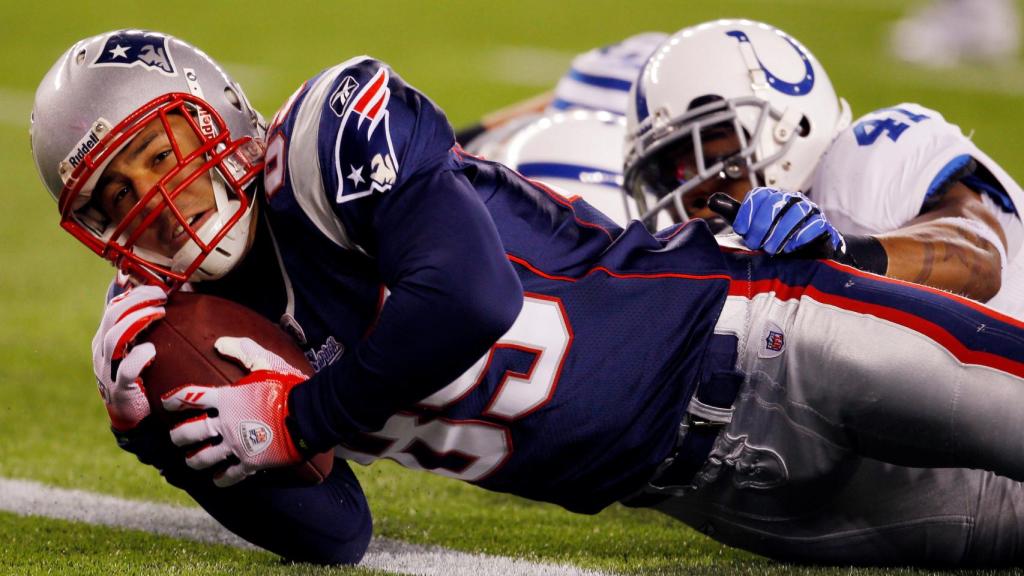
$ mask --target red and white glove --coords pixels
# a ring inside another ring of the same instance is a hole
[[[216,350],[222,355],[236,360],[252,373],[232,385],[218,388],[189,385],[167,393],[163,398],[163,407],[169,411],[192,410],[217,410],[216,417],[206,413],[175,426],[170,432],[172,442],[178,446],[208,443],[186,458],[188,467],[200,470],[219,464],[233,455],[239,460],[214,477],[215,486],[224,487],[233,485],[262,469],[287,466],[301,462],[303,458],[297,450],[284,421],[288,414],[287,400],[290,389],[308,378],[271,351],[265,349],[250,338],[220,337],[215,343]],[[221,436],[222,442],[213,446],[207,442]]]
[[[110,300],[104,312],[99,329],[92,342],[93,366],[100,394],[104,400],[113,428],[118,431],[124,432],[132,429],[151,412],[145,395],[141,377],[143,370],[154,360],[156,353],[153,344],[145,343],[131,347],[137,336],[155,321],[165,316],[164,304],[168,296],[161,288],[154,286],[138,286],[127,291]]]

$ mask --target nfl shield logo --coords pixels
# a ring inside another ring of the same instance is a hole
[[[273,433],[265,423],[257,421],[242,421],[239,425],[239,436],[244,449],[250,455],[256,455],[267,449],[270,445],[273,438]]]
[[[145,69],[156,71],[168,76],[176,76],[176,70],[168,46],[167,37],[160,34],[136,30],[118,32],[110,36],[91,67],[141,67]]]
[[[785,350],[786,342],[784,331],[775,322],[767,321],[762,330],[762,337],[761,342],[763,343],[758,353],[758,357],[763,358],[773,358],[782,354]]]

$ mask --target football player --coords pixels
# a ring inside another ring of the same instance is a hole
[[[677,218],[698,217],[722,221],[707,203],[711,195],[720,191],[742,201],[753,187],[764,186],[805,193],[846,236],[845,261],[868,271],[941,288],[974,298],[1018,319],[1024,316],[1024,232],[1019,209],[1024,203],[1024,194],[1010,176],[939,113],[909,102],[874,111],[852,122],[847,102],[838,98],[822,65],[801,43],[777,29],[757,22],[722,20],[684,29],[669,39],[644,68],[630,102],[625,183],[647,214],[669,211]],[[798,233],[802,224],[795,212],[780,226],[771,230],[739,224],[747,244],[773,253],[797,251],[806,241]],[[771,211],[778,202],[797,205],[797,197],[763,191],[748,198],[748,209]]]
[[[57,202],[63,227],[140,284],[109,300],[94,345],[94,367],[118,440],[242,537],[294,560],[357,563],[370,539],[369,509],[345,459],[367,464],[380,458],[590,514],[616,502],[658,507],[690,522],[706,509],[700,528],[724,540],[781,559],[849,564],[1019,564],[1024,442],[1024,327],[965,299],[858,271],[831,260],[779,260],[763,252],[720,247],[704,223],[696,221],[653,235],[637,222],[621,229],[581,200],[570,201],[502,166],[462,155],[443,112],[386,65],[363,55],[328,68],[298,87],[265,130],[240,88],[206,55],[185,42],[155,32],[120,30],[81,40],[63,54],[38,87],[33,113],[32,149],[42,180]],[[234,387],[190,385],[163,397],[166,409],[203,408],[204,414],[161,433],[142,394],[141,367],[162,360],[135,338],[162,315],[166,294],[185,286],[236,300],[281,323],[314,361],[317,373],[304,381],[285,361],[246,338],[221,337],[216,349],[254,372]],[[326,483],[306,489],[266,486],[256,472],[293,463],[335,446],[340,457]],[[821,238],[839,233],[818,213]],[[238,432],[255,427],[266,432],[245,442]]]
[[[626,174],[627,188],[641,204],[646,218],[668,212],[676,219],[703,218],[724,227],[727,222],[708,201],[718,192],[743,202],[738,215],[723,207],[748,246],[774,254],[829,254],[861,269],[966,294],[1018,319],[1024,318],[1024,239],[1019,208],[1024,200],[1020,186],[995,162],[937,112],[909,102],[872,112],[852,122],[848,104],[836,95],[823,67],[801,43],[772,26],[750,21],[721,20],[689,27],[672,36],[646,65],[630,98]],[[678,507],[668,511],[700,527],[714,519],[735,522],[735,533],[722,539],[735,543],[755,539],[757,521],[736,519],[735,510],[719,515],[703,502],[700,510]],[[864,477],[889,485],[901,474],[909,478],[920,471],[882,467]],[[819,210],[845,235],[833,233],[829,244],[821,246]],[[937,485],[960,481],[959,471],[930,481]],[[973,481],[969,495],[987,499],[986,489]],[[872,495],[878,502],[901,499],[883,490]],[[926,500],[901,504],[901,510],[918,505],[938,513]],[[849,490],[865,494],[873,489],[854,485]],[[780,189],[804,192],[813,202]]]

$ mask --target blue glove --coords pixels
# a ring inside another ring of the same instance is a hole
[[[843,235],[832,226],[814,203],[798,192],[783,192],[772,188],[760,187],[751,191],[740,206],[733,223],[733,230],[741,236],[748,248],[763,250],[770,255],[790,254],[803,248],[814,247],[813,251],[826,258],[845,253],[845,241]]]

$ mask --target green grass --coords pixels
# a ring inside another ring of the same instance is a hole
[[[190,542],[133,531],[88,526],[55,520],[19,517],[12,514],[0,513],[0,573],[24,576],[56,574],[108,576],[112,574],[125,575],[147,575],[190,576],[240,574],[325,576],[334,575],[372,576],[381,572],[357,568],[327,568],[304,565],[284,565],[273,555],[264,552],[241,550],[226,546],[208,545],[198,546]]]
[[[188,0],[167,4],[114,1],[94,4],[64,1],[37,3],[0,1],[0,170],[5,182],[0,227],[0,474],[139,499],[184,503],[189,501],[113,445],[90,372],[89,346],[111,270],[56,227],[56,209],[38,181],[28,147],[27,126],[7,119],[26,118],[35,85],[62,50],[80,37],[123,26],[155,28],[180,35],[207,50],[239,76],[257,106],[268,116],[300,82],[320,69],[362,52],[380,57],[445,108],[454,124],[468,123],[488,111],[539,91],[557,78],[541,69],[526,83],[512,86],[488,73],[496,47],[535,47],[563,54],[565,64],[573,53],[644,30],[671,30],[712,17],[743,16],[770,21],[795,35],[811,48],[828,69],[838,92],[848,98],[856,114],[906,100],[935,108],[975,135],[974,140],[1020,179],[1018,131],[1024,124],[1024,65],[936,72],[915,69],[893,62],[884,52],[885,29],[911,2],[879,0],[725,0],[715,3],[669,1],[471,2],[297,2],[285,10],[279,2],[204,2]],[[386,464],[356,469],[375,511],[376,534],[466,550],[569,562],[588,567],[655,574],[732,573],[765,574],[903,574],[917,571],[812,569],[780,565],[726,548],[657,514],[614,507],[594,517],[572,515],[553,506],[529,502]],[[305,567],[281,567],[271,556],[122,531],[0,514],[0,573],[132,574],[321,573]]]

